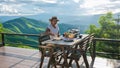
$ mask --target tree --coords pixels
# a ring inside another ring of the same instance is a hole
[[[0,34],[3,30],[3,27],[1,23],[0,24]],[[1,34],[0,36],[0,42],[1,40]]]
[[[89,34],[94,33],[95,35],[95,37],[100,38],[105,38],[116,39],[120,39],[120,25],[116,24],[114,20],[114,18],[112,12],[108,12],[107,14],[100,16],[99,21],[98,19],[98,23],[101,25],[98,27],[97,27],[94,25],[90,25],[89,30],[87,30],[87,33],[91,33]],[[118,53],[119,54],[120,43],[108,42],[101,42],[97,43],[97,44],[96,48],[97,46],[97,51],[107,52],[112,53]],[[113,57],[111,58],[116,58],[116,56],[112,57],[114,56],[109,56],[110,58]]]
[[[0,32],[4,31],[3,30],[3,27],[1,23],[0,24]]]

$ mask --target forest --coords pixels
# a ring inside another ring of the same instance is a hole
[[[114,16],[113,18],[113,16],[112,12],[108,12],[108,13],[101,16],[100,17],[98,21],[98,22],[100,26],[98,27],[97,27],[94,25],[93,24],[91,25],[90,26],[88,30],[86,32],[90,34],[93,33],[94,33],[96,38],[100,38],[113,39],[120,39],[120,24],[117,22],[119,22],[119,18],[116,23]],[[97,50],[97,51],[101,52],[105,52],[110,53],[119,54],[120,52],[120,43],[118,42],[97,42],[96,46]],[[102,56],[112,58],[116,58],[119,56],[110,55],[99,55]],[[119,60],[120,57],[118,58]]]

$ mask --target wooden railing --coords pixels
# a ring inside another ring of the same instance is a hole
[[[41,35],[37,34],[23,34],[11,33],[0,33],[1,35],[1,41],[0,45],[3,46],[5,46],[5,35],[13,35],[16,36],[14,35],[19,36],[28,36],[39,37]]]
[[[120,42],[120,39],[112,39],[100,38],[94,38],[94,40],[99,41],[104,41],[115,42]]]
[[[32,36],[40,38],[38,37],[41,35],[37,34],[22,34],[8,33],[0,33],[1,35],[2,40],[0,44],[2,44],[0,46],[5,46],[5,37],[3,36],[7,35],[11,35],[24,36]],[[95,45],[95,51],[96,49],[96,43],[100,41],[107,42],[116,42],[120,43],[120,39],[113,39],[99,38],[94,38],[93,43],[94,47]],[[100,52],[96,52],[96,54],[104,54],[113,55],[117,55],[118,57],[119,59],[120,57],[119,58],[120,54],[110,53]],[[118,46],[120,46],[119,44]],[[39,42],[38,41],[38,43],[39,43]]]
[[[94,38],[94,45],[98,45],[96,44],[97,42],[111,42],[112,44],[113,42],[120,43],[120,39],[106,39],[106,38]],[[114,55],[114,56],[118,56],[118,58],[117,59],[119,59],[120,58],[120,53],[108,53],[108,52],[99,52],[99,51],[96,51],[96,54],[111,55],[111,56]],[[118,48],[120,47],[120,44],[115,45],[115,46],[118,46]],[[120,52],[120,49],[118,49],[119,51]],[[104,46],[105,46],[105,45]],[[113,45],[114,46],[114,45]]]

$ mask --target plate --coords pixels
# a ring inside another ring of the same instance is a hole
[[[63,40],[66,42],[73,42],[73,40]]]
[[[65,38],[62,39],[66,42],[73,42],[73,39],[63,37]]]
[[[54,37],[53,40],[61,40],[61,38],[59,37]]]

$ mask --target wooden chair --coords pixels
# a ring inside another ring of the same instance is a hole
[[[94,58],[93,53],[93,46],[94,34],[91,34],[89,37],[89,39],[87,51],[89,51],[90,55],[93,61]]]
[[[88,63],[86,54],[89,53],[90,53],[90,55],[92,59],[92,64],[93,62],[93,57],[94,59],[93,54],[93,44],[94,34],[90,34],[88,37],[88,42],[83,53],[83,55],[84,59],[83,57],[86,67],[86,68],[90,68],[92,66]],[[87,52],[88,51],[90,52]]]
[[[82,40],[84,41],[82,41],[69,50],[70,51],[71,50],[70,54],[69,52],[70,56],[69,54],[68,59],[70,59],[69,64],[71,66],[73,59],[75,61],[77,68],[80,68],[79,62],[78,62],[81,56],[83,56],[84,62],[85,60],[86,68],[90,68],[88,67],[89,65],[87,61],[86,52],[86,51],[89,40],[89,37],[87,37]]]
[[[71,67],[72,65],[72,61],[74,60],[76,64],[77,68],[80,68],[79,62],[78,62],[81,56],[85,57],[83,58],[85,62],[86,66],[86,68],[89,68],[89,65],[87,61],[86,52],[87,51],[89,42],[90,36],[87,37],[82,40],[84,41],[82,41],[76,45],[75,45],[71,48],[67,48],[66,51],[67,56],[68,54],[67,60],[68,58],[69,62],[68,66]],[[58,54],[58,55],[56,53],[55,55],[51,55],[55,58],[53,59],[57,58],[53,56],[59,56],[62,57],[58,60],[59,62],[54,65],[59,65],[63,67],[61,68],[64,68],[65,67],[64,62],[61,64],[60,65],[61,60],[63,57],[63,55],[62,54]],[[64,59],[63,58],[63,60],[64,60]],[[55,60],[55,62],[56,62],[56,61]]]
[[[50,39],[50,36],[45,34],[40,34],[39,41],[39,52],[41,52],[41,58],[40,62],[41,60],[39,68],[42,68],[43,62],[45,57],[51,57],[54,51],[54,45],[52,44],[42,44],[43,41]]]
[[[72,66],[72,61],[75,61],[77,68],[80,68],[79,62],[78,62],[82,55],[86,66],[86,68],[88,68],[90,67],[89,64],[87,60],[87,56],[86,56],[88,49],[90,52],[91,58],[92,56],[92,42],[94,37],[92,33],[91,35],[90,35],[85,38],[79,43],[75,45],[71,48],[68,48],[66,53],[68,54],[68,58],[66,59],[70,59],[69,62],[69,66]],[[63,56],[62,55],[58,55],[61,56],[60,61],[59,59],[59,64]],[[64,62],[62,65],[61,63],[62,68],[64,68],[63,64],[64,66]],[[53,56],[55,56],[54,54]],[[55,60],[55,57],[54,58]],[[56,65],[57,65],[57,64],[56,63]]]
[[[95,49],[94,44],[94,42],[93,44],[94,40],[94,34],[90,34],[89,37],[89,42],[88,43],[87,54],[88,52],[92,60],[90,62],[89,67],[92,68],[93,68],[93,66],[95,58],[95,53],[94,55],[95,51],[94,47]]]
[[[81,68],[80,67],[78,62],[81,56],[83,56],[84,61],[86,66],[86,68],[89,68],[90,66],[87,60],[87,56],[86,55],[88,50],[90,54],[90,55],[92,58],[93,60],[93,53],[92,48],[93,50],[93,44],[94,34],[92,34],[87,37],[82,40],[84,41],[82,41],[76,45],[75,44],[74,48],[71,49],[73,53],[71,54],[69,58],[70,58],[70,60],[69,64],[70,66],[73,60],[77,63],[76,64],[77,68]]]

